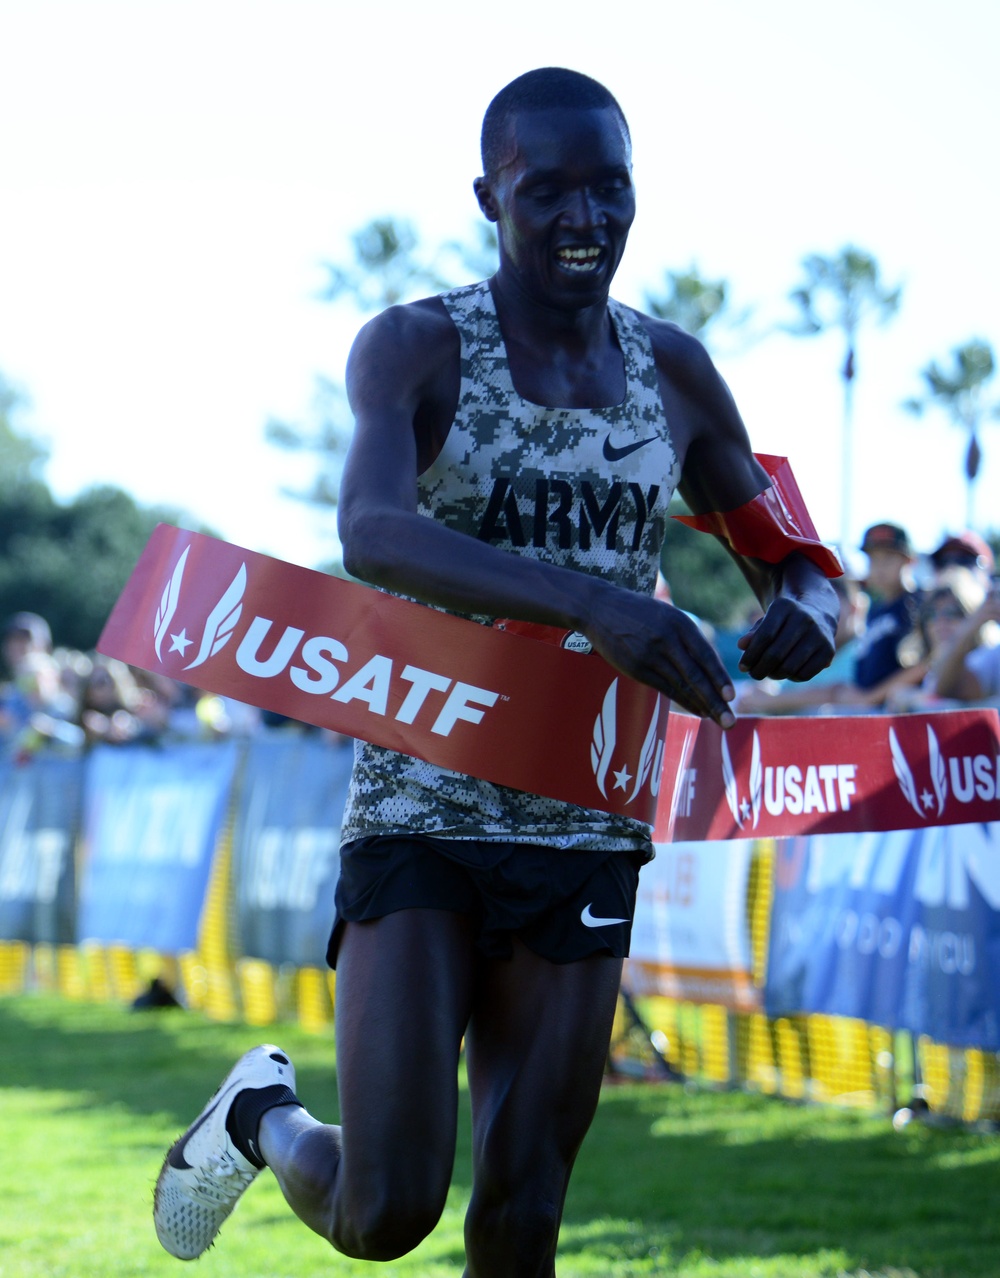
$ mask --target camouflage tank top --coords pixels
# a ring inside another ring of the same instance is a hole
[[[659,391],[651,342],[636,313],[611,300],[608,307],[624,360],[628,389],[621,405],[592,409],[544,407],[524,400],[515,390],[490,288],[485,282],[446,293],[442,298],[461,338],[461,390],[456,415],[439,457],[418,480],[419,512],[460,533],[485,541],[511,553],[598,576],[647,595],[654,590],[667,508],[680,474]],[[562,848],[651,852],[648,826],[638,821],[513,790],[434,766],[359,740],[342,832],[343,841],[404,832],[447,838],[533,843]],[[474,620],[491,625],[493,618],[476,616]]]

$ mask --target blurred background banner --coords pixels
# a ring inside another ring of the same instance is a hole
[[[36,944],[72,944],[75,939],[75,892],[74,851],[80,817],[83,765],[80,759],[38,756],[23,764],[0,763],[0,937]]]
[[[759,1010],[759,990],[754,987],[749,925],[746,907],[753,844],[745,839],[707,844],[691,843],[656,844],[656,858],[643,868],[639,881],[630,957],[626,964],[625,983],[633,995],[659,995],[698,1002],[712,1002],[740,1011]]]
[[[353,758],[352,742],[333,745],[317,737],[302,736],[292,739],[262,739],[250,742],[236,805],[233,850],[237,934],[241,954],[276,964],[323,968],[334,911],[334,893],[339,871],[340,828]]]
[[[239,750],[234,742],[181,744],[168,749],[96,747],[87,759],[78,939],[154,948],[168,954],[194,949],[213,856],[228,804]]]
[[[1000,823],[860,835],[809,836],[780,842],[777,853],[765,1000],[768,1016],[805,1012],[857,1018],[892,1029],[903,1029],[958,1046],[1000,1050]]]

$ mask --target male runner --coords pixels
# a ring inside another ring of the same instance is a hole
[[[727,389],[697,340],[608,299],[634,213],[629,132],[618,104],[603,86],[574,72],[545,68],[515,79],[489,106],[483,125],[483,175],[473,185],[481,210],[499,231],[500,267],[492,281],[386,311],[361,330],[348,361],[348,389],[357,424],[341,494],[339,523],[347,569],[367,582],[485,622],[507,617],[581,633],[615,668],[660,690],[690,710],[729,727],[733,690],[720,660],[686,614],[653,598],[666,507],[677,485],[695,512],[729,512],[730,539],[767,612],[740,644],[750,676],[807,679],[832,659],[837,599],[817,566],[771,529],[781,548],[774,564],[754,556],[740,515],[769,485]],[[386,1261],[412,1249],[439,1220],[451,1178],[455,1147],[458,1058],[464,1036],[473,1116],[473,1190],[465,1227],[468,1278],[551,1276],[570,1170],[596,1108],[633,912],[638,869],[652,854],[649,828],[636,821],[508,790],[360,742],[348,805],[331,958],[337,969],[337,1064],[342,1126],[322,1125],[297,1103],[292,1066],[278,1048],[260,1047],[243,1058],[165,1161],[156,1192],[155,1220],[162,1245],[182,1258],[201,1254],[259,1167],[270,1166],[292,1208],[309,1226],[350,1256]]]

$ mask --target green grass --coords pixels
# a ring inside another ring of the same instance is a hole
[[[789,1104],[763,1097],[638,1084],[607,1088],[571,1185],[560,1246],[559,1278],[625,1278],[656,1273],[694,1278],[995,1278],[1000,1270],[1000,1136],[913,1125],[896,1134],[885,1116]],[[214,1023],[187,1012],[142,1013],[39,996],[0,999],[0,1091],[4,1128],[0,1174],[0,1278],[141,1278],[186,1272],[156,1243],[150,1217],[153,1184],[166,1146],[195,1114],[239,1053],[271,1036],[293,1053],[300,1092],[314,1113],[331,1119],[337,1114],[332,1042],[289,1025],[262,1030]],[[337,1256],[293,1218],[267,1174],[254,1185],[195,1272],[203,1278],[256,1275],[273,1278],[408,1276],[458,1278],[463,1268],[462,1219],[469,1192],[469,1121],[464,1102],[456,1170],[446,1211],[435,1233],[407,1258],[378,1267]]]

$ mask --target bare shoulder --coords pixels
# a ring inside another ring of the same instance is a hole
[[[732,394],[701,341],[670,322],[637,313],[650,337],[658,373],[661,396],[682,468],[681,491],[693,510],[731,509],[750,499],[766,485],[766,476],[754,459],[748,434]]]
[[[355,338],[348,360],[348,382],[359,378],[407,375],[405,380],[424,380],[459,356],[459,339],[457,331],[440,297],[429,297],[410,303],[391,306],[366,323]]]
[[[391,447],[403,431],[415,442],[417,470],[421,473],[438,455],[454,417],[460,389],[460,337],[440,297],[433,297],[388,308],[366,324],[356,338],[347,361],[347,393],[356,421],[355,437],[376,440],[378,448]]]
[[[722,437],[742,439],[745,433],[742,421],[730,391],[703,344],[696,338],[673,323],[635,312],[650,337],[658,374],[661,393],[675,440],[685,450],[702,439],[714,443]]]
[[[661,376],[666,378],[681,392],[696,396],[725,391],[725,385],[704,345],[694,336],[686,332],[673,322],[652,317],[640,312],[635,312],[651,339],[654,357]]]

